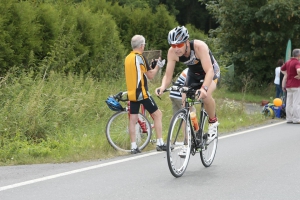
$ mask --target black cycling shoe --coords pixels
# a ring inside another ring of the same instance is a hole
[[[134,154],[141,153],[140,149],[138,147],[135,149],[131,149],[131,154]]]
[[[157,145],[156,148],[157,151],[167,151],[167,145],[165,144],[161,145]],[[171,147],[171,150],[175,149],[173,148],[175,147]]]

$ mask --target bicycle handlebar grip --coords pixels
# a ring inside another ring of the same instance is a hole
[[[174,91],[178,91],[179,89],[179,87],[177,86],[171,86],[171,90]]]
[[[160,89],[157,89],[157,93],[160,93]],[[169,90],[165,89],[163,92],[163,93]]]
[[[187,87],[181,87],[179,90],[181,93],[186,92],[190,89]]]
[[[114,94],[114,98],[119,99],[121,98],[119,97],[121,97],[123,92],[121,91],[115,95]]]

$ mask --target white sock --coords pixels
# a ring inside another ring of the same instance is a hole
[[[137,147],[137,146],[136,142],[132,142],[131,145],[131,149],[136,149]]]
[[[160,138],[158,139],[157,140],[157,145],[160,146],[164,144],[163,140],[164,139]]]

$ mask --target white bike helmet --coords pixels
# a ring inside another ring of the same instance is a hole
[[[168,42],[170,45],[173,44],[177,44],[182,43],[188,40],[189,36],[188,30],[183,26],[177,26],[177,27],[171,30],[168,35]]]

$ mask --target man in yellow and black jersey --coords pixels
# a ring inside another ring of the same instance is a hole
[[[151,96],[148,90],[147,80],[153,78],[159,70],[161,68],[164,66],[165,60],[161,61],[161,58],[157,59],[151,63],[152,68],[148,65],[147,61],[143,56],[144,49],[146,44],[145,39],[142,35],[136,35],[132,37],[131,42],[132,50],[129,55],[125,59],[125,73],[128,97],[130,104],[130,115],[129,128],[131,144],[131,153],[134,154],[141,152],[137,146],[135,139],[135,125],[138,120],[138,113],[140,108],[140,104],[143,104],[145,108],[151,115],[154,121],[154,126],[156,131],[157,143],[157,151],[166,151],[166,146],[162,139],[162,112],[158,108],[154,100]]]
[[[134,50],[126,57],[125,62],[125,66],[126,82],[128,94],[128,98],[132,101],[138,101],[149,98],[148,91],[147,77],[145,73],[151,69],[148,64],[146,60],[143,56],[139,51]],[[151,74],[149,74],[149,79],[150,78],[155,75],[159,68],[157,68],[152,71],[151,70]],[[143,48],[145,44],[141,44],[141,49]]]

